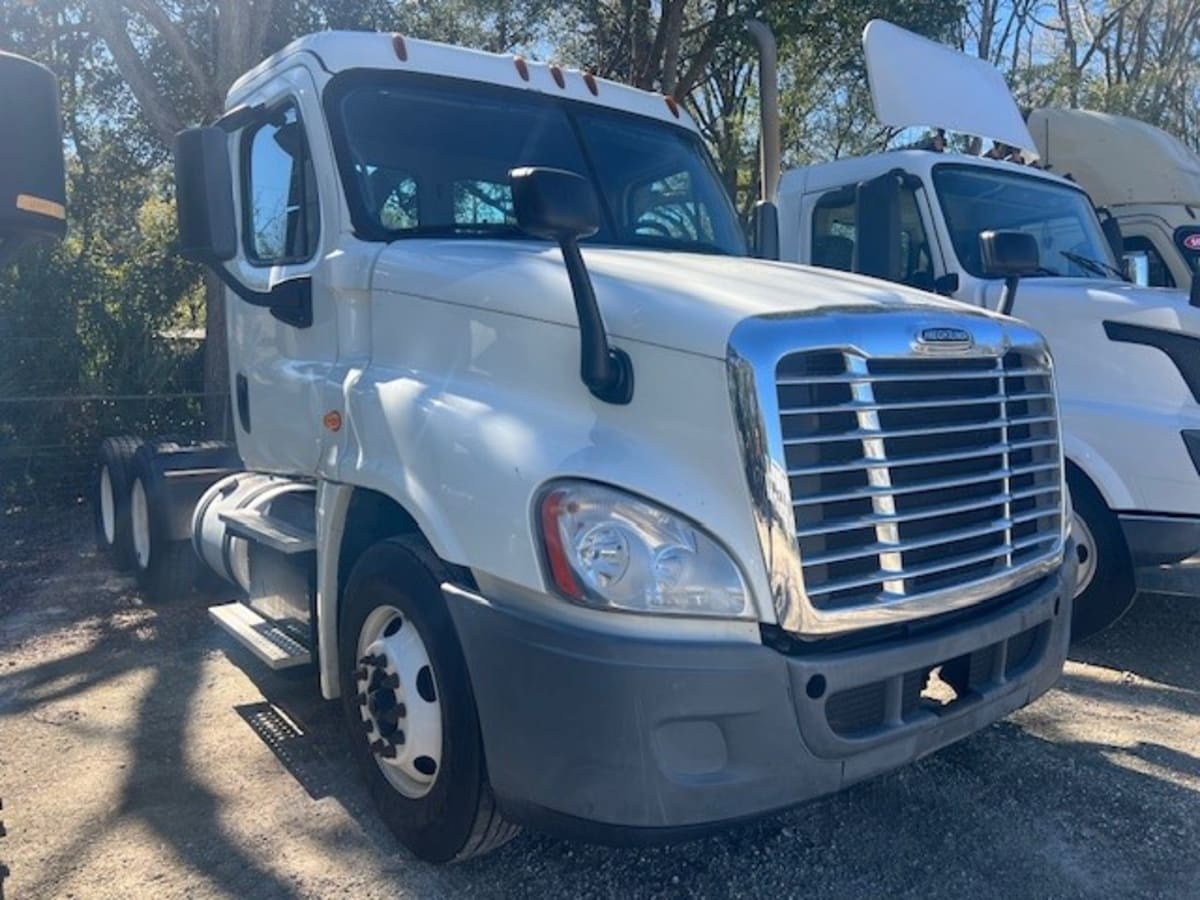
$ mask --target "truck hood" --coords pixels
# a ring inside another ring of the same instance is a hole
[[[1021,280],[1013,313],[1018,319],[1027,317],[1033,325],[1037,326],[1038,318],[1033,309],[1041,301],[1064,301],[1084,304],[1083,308],[1092,311],[1085,317],[1090,320],[1099,316],[1106,320],[1135,322],[1143,325],[1200,335],[1200,308],[1190,306],[1188,293],[1177,289],[1144,287],[1113,280],[1051,277],[1034,277]],[[997,301],[1002,288],[999,284],[989,284],[988,299],[993,304]]]
[[[724,359],[730,334],[738,322],[753,315],[814,313],[831,308],[858,310],[925,309],[940,318],[992,316],[953,301],[886,282],[820,268],[726,256],[584,246],[583,254],[609,334],[614,338],[655,344]],[[558,247],[530,241],[442,240],[408,239],[392,243],[379,256],[372,282],[372,290],[413,296],[578,327],[567,274]]]

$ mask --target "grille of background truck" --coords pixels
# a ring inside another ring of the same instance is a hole
[[[998,575],[1053,554],[1061,535],[1061,476],[1059,440],[1051,375],[1046,362],[1036,353],[1012,351],[1001,357],[879,359],[833,350],[798,352],[781,359],[775,377],[805,591],[814,608],[828,610],[899,601]]]

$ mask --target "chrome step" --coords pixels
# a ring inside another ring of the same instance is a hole
[[[296,554],[316,550],[316,537],[314,533],[298,527],[289,523],[260,513],[254,510],[232,510],[220,513],[220,519],[227,524],[229,533],[259,543],[285,554]]]
[[[275,670],[307,665],[311,663],[312,657],[307,643],[288,630],[264,618],[240,601],[209,607],[209,615],[217,624],[268,666]]]

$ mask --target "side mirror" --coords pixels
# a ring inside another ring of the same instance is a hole
[[[773,260],[780,260],[779,214],[777,206],[772,202],[759,200],[753,207],[750,218],[750,243],[753,256],[760,259]]]
[[[0,119],[5,129],[5,137],[0,143],[0,261],[9,256],[21,245],[34,238],[62,239],[66,231],[64,157],[57,81],[50,69],[27,59],[0,51]]]
[[[599,202],[590,182],[578,175],[564,170],[538,167],[521,167],[509,172],[515,214],[520,228],[531,235],[558,242],[571,287],[580,330],[580,378],[594,396],[611,404],[623,405],[631,402],[634,388],[634,375],[631,357],[621,349],[609,347],[604,321],[577,241],[598,232],[600,220]]]
[[[1143,251],[1128,251],[1122,255],[1122,268],[1127,278],[1136,285],[1145,287],[1150,285],[1150,278],[1149,255]]]
[[[187,259],[215,268],[237,256],[237,232],[234,208],[232,174],[229,161],[227,132],[219,127],[210,126],[187,129],[177,135],[175,141],[175,180],[180,252]]]
[[[989,230],[981,232],[979,238],[982,264],[985,275],[1005,277],[1005,288],[999,309],[1002,314],[1011,314],[1015,299],[1018,281],[1021,276],[1036,273],[1040,267],[1039,245],[1033,236],[1022,232]]]
[[[591,183],[577,174],[559,169],[536,167],[523,167],[510,171],[514,210],[520,229],[536,237],[557,241],[568,238],[576,240],[590,236],[598,231],[600,220],[599,203]]]
[[[856,189],[855,210],[856,236],[852,268],[855,272],[899,283],[902,276],[900,201],[904,175],[897,170],[859,184]]]

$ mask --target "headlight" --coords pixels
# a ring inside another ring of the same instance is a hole
[[[558,591],[569,600],[601,608],[639,612],[735,618],[753,616],[749,592],[736,564],[725,550],[693,523],[664,509],[616,489],[587,482],[560,482],[540,497],[539,518],[549,575]]]

